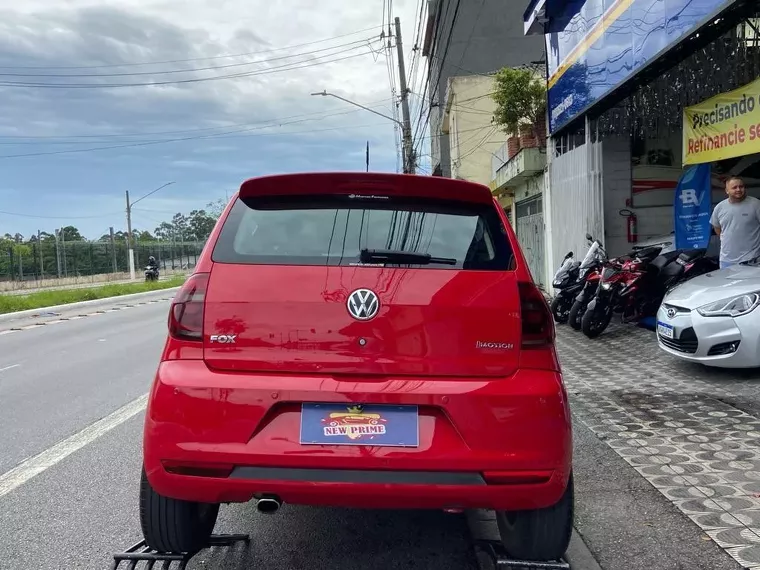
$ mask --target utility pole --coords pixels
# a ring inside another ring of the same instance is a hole
[[[109,228],[110,243],[112,251],[112,258],[113,274],[117,273],[117,261],[115,243],[114,230],[113,226]]]
[[[131,205],[128,191],[126,191],[126,211],[127,233],[128,263],[129,271],[131,280],[135,280],[135,265],[132,235],[131,212]]]
[[[130,192],[126,191],[126,210],[127,232],[128,257],[130,277],[131,281],[135,279],[135,262],[133,244],[131,217],[131,211],[133,206],[142,200],[154,194],[165,187],[173,184],[176,182],[172,181],[162,185],[141,197],[133,202],[130,202],[129,193]]]
[[[403,132],[404,162],[404,173],[415,174],[415,161],[413,155],[413,148],[409,106],[408,103],[408,90],[406,80],[406,74],[401,32],[400,17],[395,17],[396,44],[398,56],[399,78],[401,94],[401,100],[403,123],[402,128]]]
[[[38,228],[37,237],[37,249],[39,253],[40,276],[40,280],[44,278],[44,271],[43,256],[41,240],[41,233]]]
[[[68,278],[67,267],[67,261],[65,245],[65,234],[63,226],[60,231],[61,239],[62,252],[63,264],[63,268],[64,276]]]
[[[59,244],[59,230],[55,228],[54,232],[55,240],[56,253],[57,271],[58,277],[60,280],[62,276],[61,271],[61,258]]]

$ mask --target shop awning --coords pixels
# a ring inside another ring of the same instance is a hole
[[[548,22],[550,18],[560,15],[568,2],[565,0],[531,0],[523,16],[524,22],[524,31],[525,35],[541,35],[545,34],[545,26]]]

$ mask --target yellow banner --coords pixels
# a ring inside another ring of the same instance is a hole
[[[685,108],[683,120],[683,165],[690,165],[711,162],[760,152],[760,78],[753,82],[733,91],[718,95],[694,106]]]

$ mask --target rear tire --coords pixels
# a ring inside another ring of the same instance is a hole
[[[569,545],[573,528],[574,516],[574,493],[573,476],[571,472],[565,492],[559,502],[548,508],[523,511],[496,511],[496,517],[502,543],[508,554],[518,560],[547,562],[561,559]]]
[[[160,495],[152,488],[143,468],[140,485],[140,518],[143,535],[148,546],[159,552],[166,553],[178,553],[195,552],[207,547],[219,512],[219,504],[209,504],[178,500]]]

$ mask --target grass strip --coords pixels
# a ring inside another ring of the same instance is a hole
[[[27,295],[0,295],[0,314],[48,307],[139,293],[163,290],[183,285],[186,276],[174,276],[168,279],[155,282],[147,282],[110,284],[88,288],[67,289],[35,292]]]

